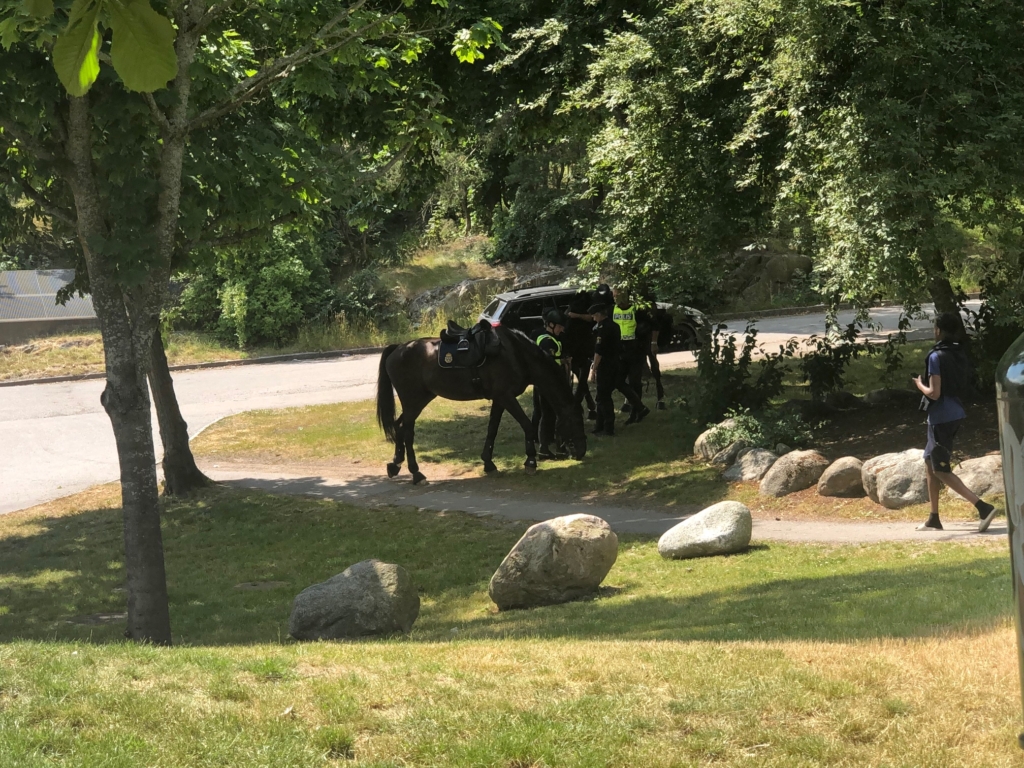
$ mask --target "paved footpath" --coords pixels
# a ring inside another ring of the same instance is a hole
[[[459,480],[437,481],[423,487],[412,487],[407,474],[393,481],[375,474],[342,479],[325,477],[314,474],[298,475],[270,468],[223,469],[207,466],[203,469],[215,480],[235,487],[252,488],[280,494],[302,495],[357,504],[361,506],[408,505],[430,511],[457,511],[509,520],[538,521],[571,514],[584,513],[604,518],[616,532],[659,536],[686,517],[652,510],[584,503],[564,503],[524,499],[510,491],[484,495],[459,489]],[[949,523],[944,532],[917,532],[915,523],[901,522],[883,523],[754,520],[753,540],[850,544],[895,541],[934,541],[955,542],[997,540],[1006,536],[1006,527],[1001,518],[984,534],[977,534],[975,523]]]

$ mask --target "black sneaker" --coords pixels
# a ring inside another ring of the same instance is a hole
[[[994,506],[983,501],[979,501],[977,506],[979,513],[978,533],[986,532],[989,527],[996,514],[997,510]]]
[[[588,412],[587,419],[590,421],[596,421],[598,415],[596,410],[589,410]]]

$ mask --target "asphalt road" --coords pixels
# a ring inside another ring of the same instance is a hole
[[[104,385],[102,379],[77,382],[29,385],[0,389],[0,514],[22,509],[116,479],[119,475],[115,445],[109,421],[98,400]],[[173,376],[181,409],[193,436],[210,424],[226,416],[246,411],[369,399],[374,396],[378,358],[377,354],[317,361],[301,361],[179,372]],[[805,337],[823,331],[823,314],[768,318],[758,321],[759,338],[769,349],[793,336]],[[867,335],[881,341],[897,327],[899,308],[883,308],[872,311],[872,320],[881,327]],[[671,353],[661,356],[662,368],[682,367],[693,363],[692,353]],[[927,333],[929,320],[915,321],[915,327]],[[745,323],[738,321],[728,325],[741,333]],[[849,322],[853,313],[842,313],[840,322]]]

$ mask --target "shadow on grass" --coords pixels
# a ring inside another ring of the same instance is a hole
[[[447,640],[452,626],[462,627],[460,638],[524,637],[662,640],[843,639],[922,636],[949,629],[972,631],[1006,619],[1009,603],[1005,559],[1000,552],[951,545],[921,550],[910,546],[827,548],[804,546],[763,546],[738,556],[687,561],[663,561],[649,540],[624,536],[617,564],[606,581],[609,593],[595,600],[534,610],[493,614],[487,609],[486,582],[527,524],[483,520],[459,513],[428,513],[405,508],[361,509],[329,502],[218,489],[186,503],[168,504],[164,516],[164,540],[175,642],[197,645],[247,644],[286,641],[288,616],[294,594],[370,556],[405,566],[419,587],[424,605],[412,640],[426,642]],[[125,610],[119,510],[109,508],[60,517],[26,517],[23,523],[7,526],[0,541],[0,642],[22,638],[118,642],[124,625],[108,617]]]

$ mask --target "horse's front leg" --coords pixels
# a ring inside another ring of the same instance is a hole
[[[496,402],[492,402],[487,433],[481,459],[483,460],[485,473],[492,473],[497,471],[497,467],[493,462],[494,445],[502,416],[505,410],[503,407]]]
[[[525,449],[527,458],[524,463],[526,470],[531,473],[536,471],[537,465],[535,444],[537,439],[537,433],[529,416],[524,412],[517,399],[513,397],[509,397],[503,402],[503,406],[518,422],[524,431],[525,437]]]

